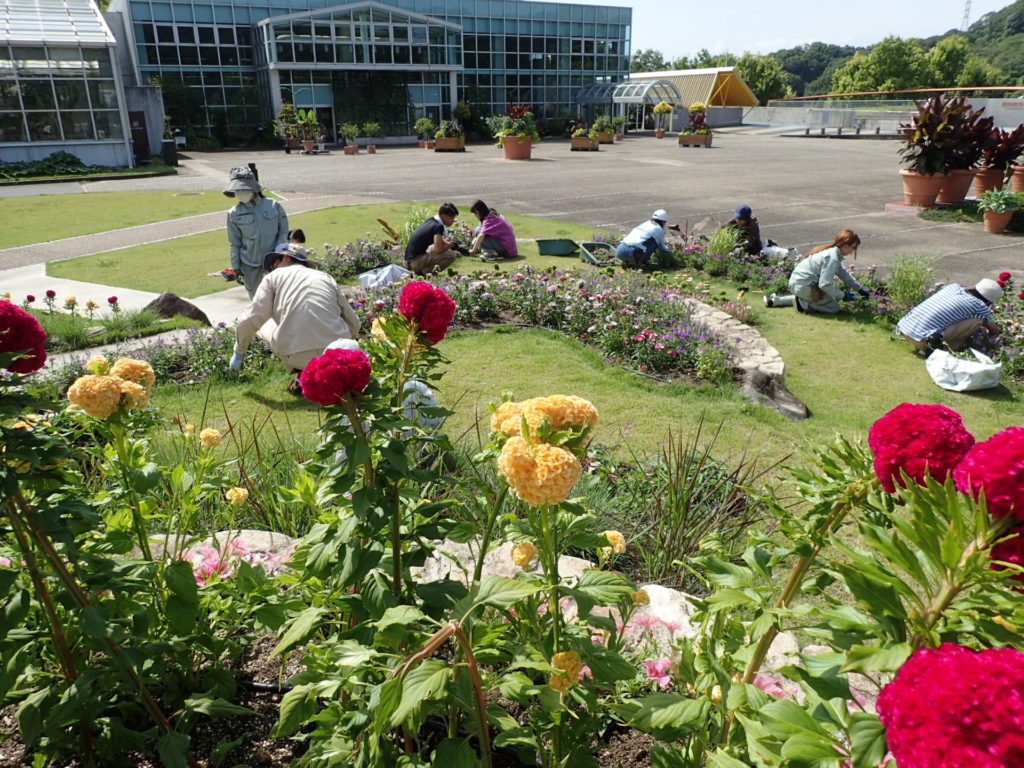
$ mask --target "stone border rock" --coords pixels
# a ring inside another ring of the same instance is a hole
[[[735,352],[737,366],[743,373],[742,393],[748,401],[766,406],[778,412],[791,421],[799,421],[808,417],[808,408],[786,388],[784,377],[785,365],[780,353],[755,329],[741,322],[727,313],[694,299],[685,299],[687,305],[692,309],[694,319],[705,323],[714,331],[720,334]]]

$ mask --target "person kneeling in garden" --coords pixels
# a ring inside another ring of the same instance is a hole
[[[456,244],[449,234],[449,230],[460,213],[453,203],[445,203],[440,206],[438,214],[422,223],[410,236],[405,249],[406,268],[418,275],[423,275],[438,269],[444,269],[451,265],[464,249]]]
[[[757,217],[752,215],[752,209],[747,205],[740,205],[736,209],[733,217],[723,226],[734,226],[740,233],[741,239],[738,245],[747,255],[759,256],[763,246]]]
[[[615,255],[622,263],[623,268],[636,267],[643,269],[649,266],[650,260],[654,253],[660,250],[667,250],[664,231],[667,223],[667,212],[660,208],[653,213],[650,220],[637,226],[626,235],[616,249]]]
[[[505,258],[515,258],[518,254],[515,235],[508,221],[495,210],[490,208],[481,200],[477,200],[470,209],[480,223],[476,231],[476,235],[470,246],[469,255],[480,254],[481,261],[490,262]]]
[[[853,231],[846,229],[838,233],[833,243],[819,246],[813,249],[797,264],[790,277],[789,288],[793,295],[780,296],[773,293],[763,297],[766,307],[784,307],[795,306],[799,312],[813,312],[827,314],[839,313],[839,300],[851,301],[857,298],[856,292],[866,298],[871,296],[870,291],[862,287],[848,272],[842,262],[844,257],[853,254],[854,258],[861,239]],[[833,283],[837,276],[847,290],[840,290]]]
[[[264,256],[264,269],[269,273],[261,283],[252,301],[236,324],[236,343],[228,366],[233,370],[241,370],[245,353],[252,339],[268,320],[274,321],[269,330],[260,334],[289,371],[299,374],[312,358],[320,355],[327,346],[338,339],[356,338],[361,324],[340,287],[331,276],[312,267],[308,261],[306,249],[296,244],[285,244]],[[300,394],[297,378],[289,386],[289,391]]]
[[[903,338],[910,342],[916,351],[927,354],[945,345],[955,351],[963,349],[974,334],[982,328],[993,337],[997,337],[1002,329],[992,321],[992,306],[1002,295],[1003,291],[995,280],[984,278],[969,290],[956,283],[948,285],[916,306],[898,322],[897,327]]]

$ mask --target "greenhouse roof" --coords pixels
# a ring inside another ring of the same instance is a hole
[[[48,44],[52,45],[115,46],[116,41],[95,3],[90,0],[4,0],[3,12],[0,16],[0,43],[33,45]]]
[[[677,89],[680,95],[679,101],[673,103],[685,107],[695,102],[701,102],[709,106],[758,106],[758,101],[750,89],[733,67],[712,68],[636,73],[630,76],[632,82],[648,81],[654,79],[672,83]]]

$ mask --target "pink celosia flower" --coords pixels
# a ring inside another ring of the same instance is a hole
[[[643,662],[648,679],[658,684],[660,690],[665,690],[672,682],[671,678],[672,662],[670,658],[664,657],[654,660],[649,660]]]
[[[973,446],[953,472],[954,481],[958,490],[978,498],[983,492],[989,513],[994,516],[1014,515],[1018,520],[1024,521],[1024,427],[1013,426],[1000,431],[987,440]]]
[[[1024,653],[1007,647],[977,651],[945,642],[936,649],[924,648],[916,650],[898,671],[894,680],[883,688],[877,700],[877,710],[885,728],[887,745],[900,768],[1021,768],[1024,764]]]

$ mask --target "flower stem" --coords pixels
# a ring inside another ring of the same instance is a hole
[[[472,644],[461,625],[456,625],[455,635],[464,653],[469,671],[471,684],[475,695],[475,703],[477,711],[478,725],[482,768],[491,768],[492,760],[486,705],[480,674],[472,648]]]
[[[152,561],[153,557],[141,512],[141,505],[140,500],[128,473],[128,465],[127,448],[124,430],[121,425],[112,423],[111,427],[114,437],[114,444],[118,457],[124,489],[128,495],[132,519],[132,523],[142,554],[146,560]]]
[[[485,525],[484,532],[480,545],[480,549],[474,569],[473,579],[473,583],[478,583],[481,579],[484,562],[493,534],[499,512],[503,505],[509,489],[507,484],[503,484],[501,489],[498,493],[492,506]]]

